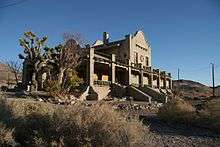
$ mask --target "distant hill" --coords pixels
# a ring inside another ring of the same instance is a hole
[[[180,95],[184,97],[184,98],[188,98],[192,99],[197,98],[204,98],[212,96],[212,89],[208,86],[201,84],[201,83],[189,80],[174,80],[173,83],[173,89],[177,91],[179,91]]]

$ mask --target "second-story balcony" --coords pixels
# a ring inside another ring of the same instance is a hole
[[[140,64],[136,63],[131,63],[131,66],[137,68],[141,68],[141,64],[139,63]]]
[[[125,65],[129,65],[129,59],[125,59],[118,57],[116,57],[116,63]]]
[[[143,69],[146,71],[151,72],[151,67],[149,66],[143,66]]]

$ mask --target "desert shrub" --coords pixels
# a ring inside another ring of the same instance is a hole
[[[144,137],[146,132],[144,130],[144,126],[139,122],[131,120],[132,121],[128,122],[119,114],[113,110],[110,106],[97,104],[86,110],[84,107],[80,106],[77,108],[72,108],[75,110],[67,109],[63,111],[58,111],[60,112],[59,116],[63,116],[62,118],[58,117],[57,123],[63,127],[55,127],[58,128],[62,128],[60,131],[62,135],[64,140],[68,145],[79,146],[122,146],[139,145],[143,144],[145,139]],[[70,128],[75,128],[74,130]],[[69,111],[71,112],[64,112]]]
[[[6,86],[1,86],[1,91],[5,92],[6,91],[8,90],[8,87]]]
[[[81,78],[79,78],[76,71],[74,70],[67,70],[65,73],[65,75],[63,79],[63,83],[60,84],[58,80],[47,80],[45,84],[45,90],[49,92],[59,92],[64,91],[68,92],[72,89],[73,89],[78,86],[83,82]]]
[[[70,98],[71,94],[76,93],[77,93],[77,90],[80,91],[80,89],[76,89],[82,84],[82,79],[79,78],[76,71],[72,70],[70,70],[65,73],[65,75],[64,82],[61,84],[60,85],[58,80],[50,80],[46,81],[45,86],[45,90],[53,97],[58,100],[58,99],[64,101],[68,101]],[[80,93],[79,91],[78,93]]]
[[[2,100],[0,103],[1,108],[0,109],[0,113],[1,121],[7,123],[7,125],[14,129],[13,135],[15,138],[16,142],[18,142],[21,144],[34,144],[35,140],[40,136],[44,136],[44,134],[48,133],[47,130],[49,123],[50,125],[48,117],[52,116],[54,111],[53,106],[54,105],[48,105],[45,103],[40,103],[35,101],[20,99],[16,99],[18,100],[11,100],[5,101],[7,100]]]
[[[45,91],[47,91],[50,95],[51,96],[53,97],[55,101],[58,101],[59,99],[62,100],[68,100],[68,99],[70,95],[68,91],[67,90],[67,89],[62,88],[60,84],[59,85],[58,81],[54,80],[48,80],[45,85]]]
[[[128,121],[117,112],[113,110],[110,106],[103,104],[98,103],[90,107],[86,107],[83,103],[77,103],[73,106],[65,106],[55,105],[27,100],[11,100],[6,102],[2,103],[2,105],[6,105],[7,110],[10,115],[9,116],[12,121],[9,121],[7,125],[14,129],[13,135],[18,143],[24,146],[33,146],[31,145],[40,146],[146,146],[147,132],[147,128],[142,125],[142,123],[136,120],[130,120]]]
[[[13,118],[17,119],[18,118],[26,117],[26,116],[38,114],[46,116],[46,115],[50,115],[52,116],[55,110],[55,105],[51,104],[43,103],[36,101],[24,99],[17,99],[15,100],[8,100],[7,104],[10,110],[11,114],[12,116],[13,114]]]
[[[57,80],[47,80],[45,84],[45,91],[49,92],[52,96],[53,95],[57,93],[61,92],[61,90],[62,90],[60,85],[59,84]]]
[[[82,83],[82,79],[79,78],[76,71],[74,70],[68,70],[66,73],[66,79],[64,83],[63,84],[63,88],[71,90],[69,89],[73,89],[78,86]]]
[[[10,123],[11,119],[11,114],[9,108],[8,108],[6,99],[3,97],[4,98],[0,98],[0,121],[6,123],[6,124]]]
[[[220,101],[218,100],[212,100],[205,103],[204,108],[203,110],[202,108],[202,110],[198,112],[199,119],[197,123],[197,125],[204,127],[207,127],[212,130],[218,133],[220,133]]]
[[[53,119],[55,123],[54,123],[57,133],[56,131],[57,136],[54,136],[53,140],[56,140],[58,143],[61,139],[65,145],[70,146],[117,146],[144,145],[145,135],[146,131],[145,128],[140,122],[132,120],[128,122],[118,113],[113,110],[110,106],[97,104],[91,107],[86,109],[82,104],[78,104],[73,108],[69,107],[65,109],[61,108],[57,109]]]
[[[181,99],[176,98],[174,99],[173,99],[167,103],[162,107],[159,110],[158,114],[159,118],[160,118],[166,121],[171,122],[176,122],[185,123],[189,125],[194,121],[195,121],[196,117],[196,110],[192,105],[185,101]]]
[[[4,124],[0,122],[0,146],[10,146],[15,145],[15,141],[14,141],[13,136],[12,133],[13,135],[13,130],[9,129],[8,130]]]
[[[220,101],[210,101],[204,104],[203,106],[204,108],[200,110],[196,110],[192,105],[185,101],[181,99],[174,99],[170,101],[169,102],[159,109],[158,116],[163,120],[168,122],[183,123],[192,126],[196,126],[206,128],[218,133],[220,133]]]

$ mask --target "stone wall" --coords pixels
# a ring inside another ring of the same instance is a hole
[[[146,57],[148,57],[148,61],[149,63],[148,67],[149,66],[152,66],[151,61],[151,49],[148,43],[146,42],[144,34],[142,31],[140,31],[136,32],[136,34],[132,37],[131,42],[130,58],[132,63],[136,62],[134,60],[134,52],[137,52],[138,54],[138,63],[140,63],[144,66],[147,66],[146,63]],[[142,62],[140,56],[143,56],[144,60]]]
[[[128,95],[134,99],[132,100],[139,101],[146,101],[150,103],[151,103],[151,95],[150,97],[147,93],[143,92],[137,88],[133,86],[129,86],[127,87]]]
[[[127,94],[126,87],[124,86],[122,86],[118,84],[112,84],[111,87],[111,94],[113,97],[122,98],[126,96],[127,96]]]

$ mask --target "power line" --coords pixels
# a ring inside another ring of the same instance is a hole
[[[177,80],[180,80],[180,77],[182,77],[182,79],[184,79],[183,77],[184,77],[184,75],[187,75],[187,77],[191,77],[191,79],[198,79],[200,76],[198,76],[199,74],[204,74],[207,73],[210,70],[210,66],[205,66],[205,67],[198,68],[197,69],[196,68],[189,71],[189,70],[184,70],[184,68],[183,69],[182,68],[180,69],[180,68],[176,68],[177,70],[176,70],[177,71],[177,75],[176,75],[177,77],[176,78],[177,78]],[[220,77],[217,76],[216,78],[215,75],[216,73],[214,73],[214,75],[212,74],[213,73],[211,69],[211,76],[213,75],[214,78],[214,82],[216,81],[217,78],[217,81],[219,81],[220,80]],[[218,64],[216,65],[216,64],[214,64],[214,72],[216,72],[216,69],[218,69],[220,67],[220,64]],[[213,85],[213,82],[212,82],[212,85]],[[192,78],[193,76],[194,78]],[[201,80],[198,80],[201,81]],[[214,85],[215,85],[215,82]],[[213,80],[212,80],[213,81]]]
[[[190,70],[185,70],[181,68],[181,72],[179,67],[178,69],[177,67],[177,79],[180,80],[180,73],[182,78],[184,74],[193,74],[194,75],[199,73],[199,71],[203,71],[209,69],[209,66],[205,66],[207,67],[204,67],[192,70],[188,71]]]
[[[3,8],[5,8],[13,6],[24,3],[25,2],[29,0],[17,0],[19,1],[9,2],[3,2],[3,4],[0,4],[0,9]]]
[[[208,68],[209,70],[209,66],[206,66],[201,68],[190,70],[184,70],[184,73],[193,73],[207,70]]]

